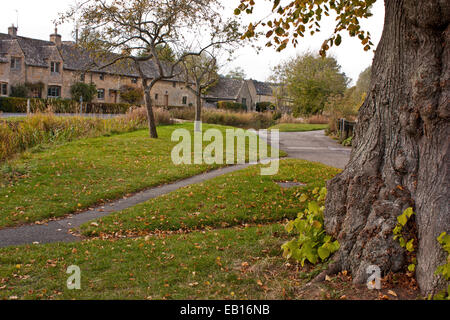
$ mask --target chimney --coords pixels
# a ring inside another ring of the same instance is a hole
[[[8,28],[8,34],[13,37],[16,37],[17,35],[18,28],[13,25],[12,26]]]
[[[61,35],[58,34],[58,31],[56,27],[55,28],[55,33],[50,35],[50,41],[54,43],[58,48],[60,48],[62,44],[62,39]]]

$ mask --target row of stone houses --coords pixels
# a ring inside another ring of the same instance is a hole
[[[62,37],[55,31],[50,37],[49,41],[28,38],[17,35],[17,27],[11,26],[6,34],[0,33],[0,96],[8,96],[11,92],[11,87],[27,83],[32,88],[31,96],[38,98],[71,98],[70,87],[77,82],[95,83],[98,93],[94,102],[116,103],[120,102],[120,91],[124,86],[140,88],[139,74],[133,64],[129,63],[116,64],[103,68],[93,61],[92,56],[77,47],[75,43],[70,41],[62,41]],[[214,107],[218,101],[232,101],[244,104],[248,110],[255,110],[256,103],[268,101],[276,103],[270,84],[252,80],[243,80],[220,77],[216,85],[209,90],[204,100],[204,105]],[[157,106],[189,106],[194,104],[196,100],[193,92],[186,87],[185,79],[181,76],[158,82],[152,90],[152,97]],[[157,74],[155,64],[151,61],[142,62],[143,69],[147,77],[152,78]]]

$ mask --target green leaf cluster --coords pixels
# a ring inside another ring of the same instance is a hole
[[[324,227],[324,216],[323,218],[324,203],[327,191],[326,188],[317,188],[312,191],[313,201],[309,202],[307,208],[304,212],[299,213],[297,219],[289,222],[285,227],[288,232],[298,234],[298,236],[292,240],[287,242],[282,245],[283,252],[283,256],[287,258],[292,258],[300,262],[303,267],[306,260],[313,264],[327,260],[332,254],[338,250],[340,246],[337,240],[334,242],[331,236],[326,234]],[[298,195],[300,202],[305,202],[311,197],[303,193]]]
[[[406,239],[403,234],[403,229],[410,219],[415,213],[411,207],[409,207],[399,216],[397,218],[397,224],[393,231],[394,235],[394,240],[398,240],[401,247],[405,248],[408,252],[413,253],[415,250],[414,239]],[[414,272],[416,267],[417,261],[415,257],[413,257],[412,262],[408,267],[409,272]]]
[[[441,244],[443,248],[447,253],[447,263],[438,267],[435,272],[436,275],[440,275],[444,277],[447,281],[450,280],[450,235],[449,235],[445,232],[443,232],[437,239],[440,244]],[[450,283],[447,288],[447,290],[444,290],[440,292],[434,296],[434,300],[450,300]]]
[[[81,96],[83,98],[83,102],[91,102],[97,94],[97,89],[95,84],[94,83],[86,84],[88,83],[78,82],[72,85],[70,89],[71,95],[73,100],[78,101],[80,101]]]
[[[406,249],[410,252],[414,252],[414,247],[413,245],[414,239],[410,239],[410,240],[405,239],[402,233],[404,227],[414,213],[412,208],[410,207],[409,207],[399,216],[397,218],[398,223],[397,224],[393,231],[394,235],[394,240],[398,240],[401,247],[405,248]]]
[[[256,23],[250,23],[247,31],[242,35],[242,39],[256,37],[260,34],[256,30],[257,25],[263,27],[267,40],[266,47],[276,46],[277,51],[283,51],[290,42],[294,47],[298,45],[299,39],[303,38],[307,35],[314,35],[322,30],[321,24],[326,17],[336,16],[336,24],[335,29],[332,35],[324,41],[320,50],[320,55],[325,56],[327,51],[334,45],[338,46],[342,43],[342,38],[341,34],[346,31],[352,37],[357,37],[360,41],[365,51],[370,50],[373,46],[370,32],[364,30],[361,24],[361,19],[366,19],[372,16],[371,9],[376,0],[348,0],[344,1],[328,0],[294,0],[288,1],[270,0],[273,4],[272,13],[268,15],[268,18]],[[234,12],[237,16],[243,12],[251,15],[256,4],[256,0],[241,0],[239,5]]]

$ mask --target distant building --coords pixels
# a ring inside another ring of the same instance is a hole
[[[124,87],[141,88],[140,74],[132,62],[122,62],[103,68],[107,63],[101,63],[85,50],[78,47],[73,41],[63,41],[56,29],[50,36],[49,41],[27,38],[18,35],[18,29],[13,26],[8,29],[8,34],[0,33],[0,96],[9,96],[11,92],[11,87],[26,84],[31,88],[30,97],[39,98],[54,98],[71,99],[70,89],[72,85],[78,82],[92,83],[96,85],[98,92],[93,102],[117,103],[121,102],[120,92]],[[208,90],[207,94],[202,99],[204,107],[216,107],[218,101],[231,101],[240,103],[247,107],[247,111],[255,111],[257,102],[270,102],[277,105],[282,102],[277,96],[277,86],[273,84],[254,80],[244,80],[220,77],[216,85]],[[186,87],[184,76],[180,75],[172,79],[159,81],[152,90],[151,94],[156,106],[190,106],[195,105],[196,98],[192,90]],[[156,66],[153,61],[141,62],[142,69],[148,78],[154,78],[158,73]]]
[[[273,87],[276,85],[266,82],[261,82],[256,80],[250,79],[251,80],[247,80],[248,86],[251,93],[254,98],[254,103],[268,102],[273,103],[275,106],[277,102],[276,96],[275,98]]]
[[[216,84],[216,85],[209,89],[203,99],[204,101],[204,105],[208,107],[216,106],[218,101],[228,101],[240,103],[247,107],[247,111],[251,111],[255,110],[255,96],[252,95],[249,89],[247,81],[243,80],[224,77],[220,76]]]
[[[89,53],[77,47],[74,42],[64,42],[56,30],[50,37],[49,41],[34,39],[18,36],[16,27],[12,26],[8,30],[8,34],[0,33],[0,96],[8,96],[11,91],[11,87],[27,83],[32,85],[31,97],[42,98],[60,98],[67,99],[71,98],[70,87],[77,82],[95,83],[99,93],[93,102],[101,102],[116,103],[121,102],[120,91],[125,86],[137,88],[141,86],[138,72],[132,63],[118,63],[103,69],[100,64],[93,59]],[[196,101],[192,91],[186,88],[185,81],[182,77],[161,81],[155,85],[152,91],[152,96],[157,106],[190,106]],[[152,61],[142,62],[145,74],[150,78],[154,77],[157,73],[155,65]]]

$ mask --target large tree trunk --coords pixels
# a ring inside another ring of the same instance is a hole
[[[145,89],[144,91],[145,103],[147,111],[148,117],[148,121],[150,137],[153,138],[158,138],[158,134],[157,134],[155,117],[153,112],[151,94],[151,90],[149,89]]]
[[[360,111],[351,159],[345,170],[328,183],[328,196],[325,213],[326,230],[337,238],[342,246],[335,258],[342,269],[351,271],[355,282],[364,284],[367,278],[366,269],[368,265],[378,265],[385,273],[390,271],[397,272],[406,266],[405,252],[393,238],[392,230],[396,224],[396,218],[409,206],[415,209],[419,243],[417,255],[418,262],[416,277],[422,294],[434,293],[444,285],[444,280],[434,275],[436,267],[445,262],[445,254],[436,239],[442,231],[450,232],[449,191],[449,125],[450,109],[449,104],[450,82],[450,31],[448,25],[450,17],[450,2],[446,0],[385,0],[386,15],[382,39],[376,51],[372,72],[371,87],[367,98]]]

